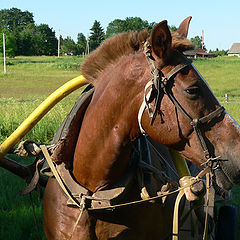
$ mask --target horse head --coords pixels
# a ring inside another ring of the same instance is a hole
[[[144,108],[152,113],[148,114],[146,110],[142,113],[142,118],[139,123],[140,127],[151,137],[156,141],[176,150],[184,157],[196,164],[203,167],[209,166],[216,176],[218,185],[226,189],[230,189],[233,184],[238,184],[240,181],[239,149],[240,145],[240,130],[239,126],[229,115],[220,104],[210,89],[207,83],[189,60],[184,56],[181,42],[181,38],[187,37],[188,28],[191,18],[189,17],[182,22],[177,32],[180,38],[180,42],[173,42],[171,33],[165,20],[154,27],[148,42],[147,56],[151,70],[152,84],[147,85],[147,91],[151,91],[150,95],[145,94]],[[155,111],[155,116],[152,112]]]
[[[84,117],[79,135],[74,157],[73,168],[73,175],[82,185],[94,192],[117,181],[127,167],[132,147],[132,142],[142,134],[147,134],[154,140],[176,150],[184,157],[196,164],[203,167],[209,166],[216,175],[218,184],[228,190],[232,185],[240,182],[239,148],[240,144],[240,131],[239,127],[219,103],[206,82],[190,61],[183,54],[184,50],[193,49],[193,44],[186,39],[191,16],[182,22],[176,32],[171,32],[168,27],[167,21],[163,21],[155,26],[149,37],[147,31],[128,33],[117,35],[106,41],[95,51],[91,54],[82,66],[82,73],[95,87],[95,91]]]

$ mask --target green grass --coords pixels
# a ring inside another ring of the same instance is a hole
[[[32,195],[32,203],[29,195],[21,196],[18,195],[18,192],[26,186],[23,180],[3,169],[0,169],[0,184],[1,188],[0,207],[0,239],[25,240],[34,240],[39,239],[35,223],[35,219],[33,214],[32,205],[33,201],[37,220],[42,238],[45,239],[43,231],[42,222],[42,203],[35,191]],[[13,159],[17,159],[17,161],[26,164],[30,160],[23,160],[19,158],[18,159],[13,155],[9,155]]]
[[[240,58],[234,57],[216,57],[218,58],[206,59],[199,59],[195,61],[194,60],[194,64],[198,70],[202,75],[204,78],[208,83],[216,96],[224,96],[225,92],[233,96],[240,96],[240,89],[239,85],[240,79]]]
[[[26,100],[39,98],[44,99],[57,88],[62,85],[69,80],[79,75],[80,75],[79,69],[81,63],[83,59],[76,57],[63,57],[59,58],[55,57],[17,57],[9,60],[12,64],[7,66],[7,73],[5,76],[3,73],[3,69],[1,69],[0,74],[0,79],[1,83],[0,90],[0,98],[8,98],[12,97],[16,99],[22,99]]]
[[[229,94],[230,99],[238,99],[238,102],[226,104],[227,103],[222,103],[230,115],[234,117],[234,119],[240,124],[240,58],[234,57],[228,57],[220,57],[209,59],[198,59],[193,62],[194,65],[204,78],[207,82],[215,95],[220,98],[225,96],[225,94]]]
[[[3,142],[20,124],[42,101],[42,99],[30,100],[26,100],[10,98],[8,99],[4,98],[0,98],[0,142]],[[63,120],[65,116],[69,113],[69,111],[74,104],[75,100],[74,96],[69,98],[65,99],[59,103],[48,113],[45,116],[23,139],[28,139],[30,138],[35,141],[42,143],[50,143],[54,134],[56,131],[59,125]]]
[[[79,67],[83,59],[76,57],[17,57],[12,59],[8,59],[7,74],[3,75],[3,67],[0,71],[0,142],[4,141],[21,123],[47,96],[67,81],[75,77],[80,75]],[[26,185],[22,180],[3,169],[0,169],[0,187],[1,191],[0,204],[0,239],[10,240],[30,240],[37,239],[37,236],[30,201],[28,196],[17,196],[18,192]],[[219,58],[199,60],[193,61],[196,67],[208,83],[217,97],[222,97],[226,92],[233,98],[240,99],[240,58],[235,58],[219,57]],[[69,111],[82,90],[77,90],[59,103],[43,118],[25,138],[31,139],[41,143],[50,143],[58,127]],[[240,122],[240,103],[224,103],[225,108],[234,117],[237,122]],[[44,238],[42,227],[42,204],[35,192],[33,197],[35,203],[38,221],[40,225],[42,237]],[[240,197],[239,193],[240,187],[233,188],[233,204],[239,207]],[[29,162],[29,159],[21,160],[17,161]],[[12,154],[10,157],[15,158]],[[0,60],[0,67],[2,66]]]
[[[82,60],[76,57],[63,57],[59,59],[55,57],[18,57],[8,60],[7,73],[5,76],[0,70],[0,142],[3,142],[21,123],[46,97],[63,84],[73,78],[80,75],[79,67]],[[0,239],[10,240],[33,240],[38,239],[37,231],[35,225],[32,208],[29,196],[18,196],[18,192],[26,186],[25,182],[21,179],[3,169],[0,169],[0,186],[1,190],[0,205]],[[76,91],[56,105],[25,137],[36,141],[40,143],[50,143],[60,124],[74,104],[82,89]],[[41,233],[42,239],[45,239],[43,231],[42,220],[42,202],[38,199],[38,194],[34,191],[33,199],[36,210],[36,214]],[[25,164],[30,164],[29,159],[24,159],[16,158],[13,154],[10,157]]]

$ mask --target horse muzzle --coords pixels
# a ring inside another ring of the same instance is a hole
[[[240,166],[239,168],[238,164],[234,164],[234,161],[230,160],[226,160],[228,161],[223,161],[219,163],[219,167],[214,170],[214,173],[216,177],[216,181],[218,185],[222,188],[226,190],[230,190],[231,189],[233,185],[239,185],[240,183]]]

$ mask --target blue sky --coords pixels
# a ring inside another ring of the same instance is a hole
[[[46,23],[58,33],[59,28],[63,37],[70,36],[76,41],[77,34],[81,32],[85,35],[89,34],[89,30],[93,24],[94,20],[99,20],[105,31],[108,23],[117,18],[124,19],[127,17],[139,17],[150,22],[159,22],[166,19],[169,25],[179,26],[180,22],[188,16],[193,16],[191,23],[189,33],[189,38],[193,37],[197,35],[201,36],[204,29],[204,41],[207,49],[229,49],[233,42],[240,42],[240,0],[219,1],[215,0],[204,0],[200,1],[188,0],[124,0],[117,1],[99,0],[43,0],[39,1],[35,0],[0,0],[0,9],[8,9],[14,7],[21,9],[23,11],[27,10],[33,13],[36,24]]]

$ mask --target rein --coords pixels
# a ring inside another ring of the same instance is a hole
[[[181,105],[177,100],[172,93],[168,88],[169,82],[175,75],[183,69],[188,66],[192,66],[191,60],[184,63],[179,64],[168,73],[164,76],[163,72],[154,65],[154,59],[151,54],[151,47],[147,41],[144,45],[144,53],[146,57],[151,70],[152,78],[146,85],[144,91],[144,99],[139,110],[138,117],[138,121],[141,133],[144,135],[147,135],[141,124],[141,118],[146,108],[147,110],[152,124],[156,116],[157,112],[160,107],[161,99],[161,93],[162,95],[166,94],[175,106],[191,124],[197,136],[205,157],[206,161],[201,164],[202,165],[208,166],[213,170],[219,167],[218,161],[220,160],[220,156],[214,157],[210,152],[205,139],[202,133],[201,128],[203,124],[205,124],[218,116],[224,112],[225,110],[223,106],[221,106],[212,112],[205,116],[199,119],[191,117]],[[155,109],[153,110],[150,105],[155,98],[156,100]],[[217,162],[217,166],[213,168],[214,162]],[[152,87],[149,90],[147,94],[148,87]]]

